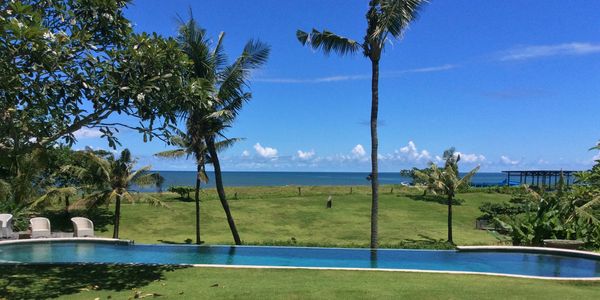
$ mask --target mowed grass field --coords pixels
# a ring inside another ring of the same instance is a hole
[[[368,247],[370,237],[370,215],[371,199],[369,187],[352,187],[352,195],[349,187],[326,187],[303,187],[299,197],[298,187],[261,187],[231,188],[227,190],[230,206],[242,240],[246,244],[286,244],[293,240],[300,245],[356,247]],[[446,239],[447,234],[447,206],[428,198],[421,197],[422,192],[404,187],[382,186],[380,197],[379,237],[381,246],[401,246],[414,240],[421,241]],[[123,204],[120,238],[131,239],[138,243],[184,243],[186,239],[195,239],[195,203],[180,200],[178,194],[164,193],[160,197],[169,207],[153,207],[143,203]],[[478,208],[484,202],[495,202],[508,201],[511,197],[505,194],[479,192],[461,194],[457,197],[463,204],[454,206],[454,242],[460,245],[486,245],[499,243],[495,237],[485,231],[475,229],[475,219],[482,214]],[[229,244],[233,242],[223,210],[214,190],[206,190],[202,192],[201,217],[201,228],[202,240],[209,244]],[[334,208],[326,209],[326,201],[331,194]],[[110,225],[106,231],[97,235],[109,237],[113,234]]]
[[[261,269],[205,268],[138,265],[70,265],[66,266],[3,266],[0,275],[0,299],[133,299],[138,297],[177,299],[394,299],[402,298],[419,299],[600,299],[600,282],[566,282],[486,276],[370,271],[297,270]],[[370,218],[370,196],[368,187],[349,187],[303,187],[299,197],[297,187],[251,187],[227,189],[231,207],[244,244],[292,244],[292,238],[300,245],[320,246],[367,247],[369,242]],[[380,217],[380,243],[388,247],[413,247],[426,246],[433,240],[445,240],[447,207],[428,198],[419,197],[421,192],[402,187],[383,186],[381,190]],[[132,239],[139,243],[184,243],[186,239],[194,239],[194,202],[183,201],[175,194],[165,193],[160,196],[169,207],[151,207],[144,203],[124,204],[122,209],[121,238]],[[475,219],[481,214],[478,208],[482,203],[508,201],[511,196],[497,193],[476,192],[458,195],[463,204],[454,206],[454,236],[458,245],[475,245],[498,244],[498,240],[486,232],[474,228]],[[208,244],[231,244],[232,240],[221,205],[213,189],[202,192],[202,238]],[[96,235],[110,237],[113,229],[109,226]],[[325,209],[329,194],[333,199],[333,209]]]
[[[72,299],[132,299],[144,297],[148,299],[231,299],[441,299],[584,299],[597,299],[600,295],[600,284],[596,282],[566,282],[485,276],[371,271],[289,270],[263,269],[183,268],[157,266],[120,266],[91,265],[54,267],[46,266],[24,266],[5,269],[0,274],[0,298],[13,299],[44,299],[51,298]]]

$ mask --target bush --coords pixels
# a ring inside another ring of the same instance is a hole
[[[168,189],[169,192],[176,193],[180,195],[180,198],[184,198],[184,197],[191,200],[190,193],[194,192],[195,190],[195,188],[191,186],[170,186]]]
[[[525,207],[508,203],[496,203],[484,202],[479,208],[484,214],[479,218],[489,220],[498,217],[502,215],[511,216],[517,215],[526,211]]]

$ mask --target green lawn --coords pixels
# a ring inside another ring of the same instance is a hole
[[[298,196],[297,187],[282,187],[262,188],[232,188],[228,190],[231,209],[243,241],[248,244],[286,244],[293,238],[302,245],[353,246],[368,247],[370,230],[370,197],[367,187],[353,187],[353,193],[349,194],[350,187],[303,187],[302,196]],[[383,186],[380,201],[380,243],[384,246],[405,245],[409,240],[446,239],[447,207],[442,204],[421,199],[416,192],[408,192],[406,188],[395,187],[392,194],[390,186]],[[194,239],[194,203],[179,201],[175,194],[165,193],[163,197],[168,204],[168,208],[152,207],[142,203],[123,205],[120,237],[134,240],[138,243],[152,243],[167,242],[182,243],[187,239]],[[455,242],[460,245],[497,244],[498,240],[488,233],[474,228],[475,218],[481,214],[478,208],[485,201],[497,202],[509,200],[509,195],[493,193],[466,193],[458,196],[464,204],[454,206],[454,230]],[[209,190],[202,195],[204,199],[201,208],[202,239],[210,244],[232,244],[232,238],[222,208],[213,191]],[[331,194],[333,198],[333,209],[325,209],[327,197]],[[113,230],[109,225],[108,230],[98,235],[110,237]],[[238,200],[233,200],[236,193]]]
[[[0,274],[0,294],[9,299],[39,299],[59,297],[68,299],[132,299],[137,291],[140,295],[157,294],[162,298],[193,299],[331,299],[335,298],[352,299],[398,299],[403,297],[413,299],[596,299],[600,296],[600,283],[578,282],[564,282],[507,278],[502,277],[370,271],[279,270],[198,268],[174,268],[161,266],[117,266],[95,265],[93,266],[33,267],[24,266],[3,268]]]
[[[89,265],[85,266],[19,266],[3,267],[0,273],[0,299],[60,298],[71,299],[127,299],[139,292],[142,296],[155,293],[170,298],[191,299],[230,298],[253,299],[273,298],[288,299],[331,298],[398,298],[402,297],[426,299],[592,299],[600,298],[600,283],[564,282],[483,276],[370,271],[347,271],[187,268],[178,268],[163,266],[126,266]],[[351,195],[349,187],[303,187],[302,196],[298,196],[298,187],[256,188],[228,188],[231,208],[243,240],[248,244],[292,244],[292,238],[300,245],[347,246],[367,247],[369,240],[370,195],[368,187],[354,187]],[[405,188],[385,186],[382,190],[380,209],[380,241],[383,246],[412,247],[440,245],[431,241],[446,239],[446,206],[437,202],[419,197],[419,193]],[[169,208],[151,207],[143,203],[123,204],[121,238],[133,239],[138,243],[181,243],[194,238],[194,203],[182,201],[172,194],[166,193],[161,196]],[[483,202],[508,201],[509,195],[479,192],[458,195],[464,203],[455,206],[455,241],[461,245],[498,244],[497,240],[486,232],[474,229],[475,218],[480,215],[478,208]],[[211,244],[231,244],[232,240],[220,203],[211,189],[202,193],[202,239]],[[333,195],[333,209],[325,209],[326,198]],[[107,226],[100,236],[111,236],[112,228]]]

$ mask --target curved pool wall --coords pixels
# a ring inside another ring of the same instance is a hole
[[[585,257],[577,257],[569,254],[520,252],[495,250],[479,251],[439,250],[355,249],[333,248],[286,247],[232,246],[160,245],[134,245],[126,241],[109,240],[97,241],[92,240],[82,241],[64,240],[60,241],[40,240],[33,242],[0,244],[0,263],[11,264],[61,264],[84,263],[145,264],[174,264],[241,267],[282,267],[307,268],[387,270],[475,273],[560,279],[600,279],[600,259],[593,256]]]

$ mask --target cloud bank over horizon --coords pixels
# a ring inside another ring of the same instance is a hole
[[[314,149],[308,150],[298,150],[294,153],[288,154],[281,154],[277,148],[270,146],[263,146],[259,141],[253,145],[253,151],[246,149],[237,154],[230,152],[220,155],[223,170],[232,171],[284,171],[363,172],[368,172],[370,168],[370,155],[363,145],[357,144],[346,152],[327,155],[320,155]],[[592,166],[595,160],[600,159],[600,152],[590,152],[589,160],[583,160],[567,162],[562,159],[554,163],[543,158],[515,158],[508,155],[501,155],[497,157],[490,157],[480,153],[468,153],[457,151],[461,156],[460,166],[462,171],[467,171],[477,166],[481,167],[480,172],[498,172],[503,170],[532,169],[568,169],[579,170],[586,169]],[[402,146],[393,151],[379,154],[379,163],[381,172],[395,172],[413,167],[422,168],[432,163],[440,165],[443,161],[441,154],[436,155],[425,149],[420,149],[412,139]],[[155,170],[191,171],[196,170],[192,159],[177,159],[166,160],[147,155],[137,156],[138,165],[152,165]]]

